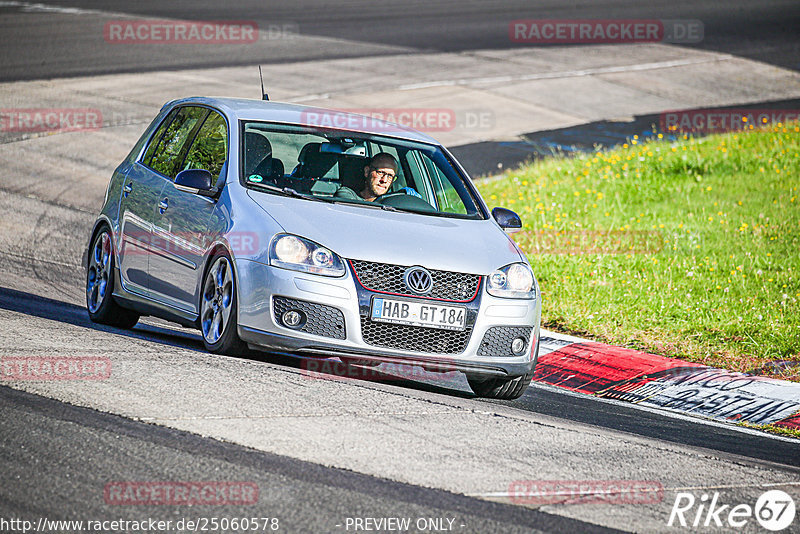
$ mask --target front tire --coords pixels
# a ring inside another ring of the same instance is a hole
[[[86,288],[86,297],[87,311],[92,322],[128,329],[132,328],[139,321],[139,315],[133,311],[119,306],[113,297],[114,281],[114,262],[113,243],[109,229],[105,227],[96,235],[91,244],[88,253]]]
[[[237,312],[236,281],[231,258],[226,252],[218,252],[211,260],[211,265],[204,278],[201,302],[200,325],[205,348],[210,352],[219,354],[238,355],[246,350],[246,345],[238,336],[237,330],[238,316]]]
[[[500,378],[489,378],[467,377],[468,382],[470,387],[477,397],[482,397],[503,400],[512,400],[521,397],[531,382],[534,375],[536,362],[538,361],[539,345],[538,339],[534,357],[534,366],[529,372],[524,375],[513,378],[506,379]]]
[[[531,382],[534,373],[532,372],[525,375],[509,379],[494,378],[486,379],[468,378],[468,382],[475,395],[479,397],[489,398],[503,400],[511,400],[519,398],[527,388]]]

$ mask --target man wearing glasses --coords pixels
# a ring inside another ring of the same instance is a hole
[[[365,181],[364,186],[358,193],[349,187],[343,186],[338,189],[334,196],[351,200],[361,200],[373,202],[381,196],[386,194],[389,190],[396,177],[398,166],[396,159],[390,154],[382,152],[371,158],[367,166],[364,167],[364,175]]]
[[[370,161],[368,165],[364,167],[365,184],[363,189],[358,193],[361,198],[367,201],[374,201],[379,197],[387,193],[396,177],[398,166],[397,162],[393,156],[387,153],[383,152],[374,156]]]
[[[398,164],[397,160],[390,154],[383,152],[372,157],[367,166],[364,167],[364,176],[365,180],[364,187],[357,193],[351,188],[343,186],[338,189],[334,196],[340,198],[373,202],[383,195],[387,194],[397,176]],[[420,194],[411,187],[404,187],[399,192],[421,198]]]

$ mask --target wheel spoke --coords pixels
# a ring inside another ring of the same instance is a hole
[[[217,310],[212,321],[210,330],[213,337],[214,341],[218,340],[221,336],[222,330],[222,315]]]
[[[101,264],[104,272],[107,270],[110,264],[109,260],[111,256],[111,252],[110,239],[108,233],[105,232],[101,234],[101,256],[102,260]]]
[[[99,241],[96,241],[91,254],[90,266],[97,268],[101,267],[101,258],[102,250]]]
[[[202,332],[205,338],[208,339],[210,332],[210,326],[213,319],[213,312],[211,309],[204,306],[201,317],[202,317],[201,322]]]
[[[97,285],[92,283],[88,289],[88,300],[90,309],[95,310],[97,309],[97,304],[98,296]]]
[[[221,289],[224,283],[226,267],[227,262],[223,259],[221,259],[219,265],[216,275],[215,279],[216,281],[216,285],[217,289]]]
[[[223,300],[223,304],[220,308],[220,313],[225,325],[228,325],[229,319],[231,312],[231,302],[229,299],[226,304]]]

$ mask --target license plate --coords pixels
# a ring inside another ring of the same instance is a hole
[[[374,298],[372,304],[371,319],[375,321],[452,330],[464,330],[466,325],[466,308],[457,306],[449,306],[419,302],[379,298]]]

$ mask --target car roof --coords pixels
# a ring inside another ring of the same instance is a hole
[[[194,103],[207,105],[218,109],[233,120],[249,120],[301,125],[321,128],[386,136],[436,145],[441,144],[433,138],[409,127],[355,113],[318,107],[252,99],[205,97],[190,97],[169,102],[164,106],[182,105]],[[347,125],[339,128],[338,125]]]

